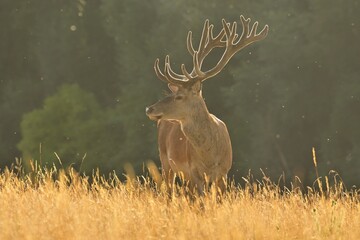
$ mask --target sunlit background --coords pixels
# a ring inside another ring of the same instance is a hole
[[[355,0],[283,0],[267,1],[211,0],[203,1],[183,0],[171,1],[167,0],[45,1],[0,1],[0,169],[10,165],[18,158],[22,158],[25,166],[32,158],[45,166],[59,165],[61,160],[63,167],[72,165],[81,172],[88,172],[97,167],[104,173],[115,171],[121,175],[125,163],[130,163],[140,175],[145,161],[153,160],[159,167],[156,124],[145,117],[145,106],[152,104],[163,96],[166,85],[157,79],[153,70],[154,59],[159,58],[163,61],[166,54],[170,54],[174,69],[179,70],[181,62],[190,67],[192,60],[186,49],[186,37],[189,30],[193,31],[194,39],[198,41],[204,21],[208,18],[215,26],[215,31],[219,31],[222,18],[240,23],[240,14],[259,22],[260,30],[266,23],[271,27],[267,38],[248,47],[236,54],[222,73],[204,83],[203,93],[209,110],[226,123],[232,139],[234,158],[230,177],[239,180],[250,171],[256,176],[263,171],[275,181],[281,176],[289,182],[297,175],[304,184],[312,184],[316,177],[312,157],[312,147],[316,149],[319,173],[324,176],[334,169],[349,187],[360,182],[360,2]],[[220,52],[208,56],[205,67],[212,67]]]

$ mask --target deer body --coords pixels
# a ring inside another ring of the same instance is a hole
[[[210,182],[214,182],[223,190],[224,186],[223,181],[225,180],[232,163],[232,152],[230,138],[225,124],[213,115],[209,114],[204,103],[203,109],[199,109],[191,115],[188,115],[187,118],[181,121],[167,120],[158,120],[158,139],[160,158],[162,164],[163,172],[166,181],[171,184],[174,172],[178,175],[182,173],[185,179],[189,180],[191,187],[197,187],[200,193],[205,185],[205,175]]]
[[[249,44],[262,39],[266,37],[268,30],[267,24],[259,34],[256,33],[258,23],[256,21],[250,30],[249,26],[250,20],[241,16],[243,31],[240,37],[236,32],[236,21],[232,25],[223,20],[223,28],[215,38],[212,31],[213,27],[206,19],[198,50],[194,49],[192,43],[192,33],[188,32],[187,47],[193,58],[193,70],[189,73],[182,63],[181,68],[182,74],[175,73],[170,66],[169,55],[165,59],[165,68],[163,72],[159,69],[159,58],[155,62],[155,71],[158,78],[168,84],[171,94],[146,109],[146,113],[150,119],[157,121],[158,125],[158,139],[160,158],[162,166],[162,173],[169,187],[172,182],[175,174],[183,175],[184,179],[189,182],[191,188],[202,194],[206,183],[214,182],[221,191],[225,191],[227,175],[232,163],[232,149],[230,139],[226,125],[214,115],[210,114],[202,97],[202,82],[207,79],[213,77],[223,69],[233,55]],[[216,65],[212,69],[205,71],[201,70],[203,61],[211,50],[218,47],[225,48],[223,55]]]

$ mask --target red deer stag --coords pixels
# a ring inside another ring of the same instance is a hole
[[[187,48],[193,59],[193,68],[191,72],[186,69],[184,64],[180,65],[182,74],[177,74],[171,69],[169,55],[166,56],[164,71],[160,71],[159,59],[156,59],[154,67],[157,77],[167,83],[172,93],[153,105],[146,108],[146,114],[152,120],[157,121],[158,129],[158,141],[160,158],[162,166],[162,175],[168,186],[172,184],[175,173],[182,175],[185,181],[189,182],[190,189],[203,193],[205,184],[212,182],[223,192],[226,188],[227,174],[232,164],[232,150],[230,138],[225,123],[209,112],[202,96],[202,82],[218,74],[225,66],[235,53],[254,42],[264,39],[267,35],[269,29],[267,25],[257,34],[258,21],[254,23],[250,29],[250,20],[240,16],[242,27],[241,37],[236,33],[237,23],[227,23],[223,18],[222,23],[223,27],[217,36],[213,36],[213,25],[209,25],[209,20],[205,21],[198,49],[194,49],[192,42],[192,34],[190,30],[187,37]],[[202,65],[205,58],[214,48],[225,48],[220,59],[214,67],[208,70],[203,70]]]

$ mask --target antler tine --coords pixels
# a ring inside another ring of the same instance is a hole
[[[182,75],[176,74],[172,69],[171,70],[169,57],[168,54],[165,58],[165,64],[163,73],[160,69],[159,64],[159,59],[156,59],[154,65],[154,69],[156,74],[159,79],[167,83],[171,83],[176,85],[180,85],[184,83]]]
[[[209,38],[212,40],[214,40],[213,32],[213,28],[214,26],[215,25],[211,24],[209,26]]]
[[[236,32],[237,30],[237,23],[235,22],[233,22],[232,28],[231,32],[232,30],[232,35],[230,39],[231,40],[231,44],[233,44],[237,36]]]
[[[191,79],[193,78],[190,73],[186,70],[185,64],[182,64],[181,67],[182,72],[186,77],[186,78],[190,80]]]
[[[192,31],[189,31],[187,37],[187,48],[190,54],[193,56],[195,51],[192,43]]]
[[[158,57],[155,61],[154,65],[154,69],[157,77],[161,80],[167,83],[168,81],[166,77],[162,72],[160,69],[159,64],[159,59]]]
[[[165,59],[165,67],[166,69],[165,74],[169,76],[168,77],[176,81],[183,81],[184,77],[183,75],[178,74],[173,71],[171,67],[169,55],[167,55]]]
[[[263,29],[259,32],[260,33],[255,36],[262,36],[258,39],[260,40],[264,39],[267,35],[269,30],[269,26],[266,24]]]
[[[203,53],[204,49],[209,42],[209,21],[207,18],[206,21],[205,21],[203,29],[202,34],[199,45],[199,48],[197,52],[201,53],[202,51]]]
[[[215,41],[213,42],[219,44],[218,47],[225,46],[225,41],[222,41],[222,37],[223,38],[225,34],[225,30],[223,29],[221,29],[221,30],[217,36],[215,38],[213,35],[213,29],[214,25],[211,24],[209,27],[210,36],[212,41]]]
[[[194,67],[193,72],[195,72],[197,76],[197,78],[201,78],[205,76],[203,70],[202,72],[201,67],[202,61],[200,64],[199,56],[199,52],[195,52],[193,59],[193,63]],[[202,58],[201,61],[203,60]]]
[[[245,19],[243,15],[241,15],[240,18],[242,25],[243,30],[241,36],[240,35],[240,40],[245,37],[245,38],[248,37],[249,28],[250,18]]]
[[[246,19],[241,15],[240,18],[242,23],[243,29],[243,30],[242,34],[237,43],[234,44],[235,49],[235,53],[248,45],[252,43],[263,39],[267,36],[269,27],[266,24],[264,27],[260,32],[261,33],[257,33],[258,22],[256,21],[251,28],[250,32],[249,34],[250,25],[249,27],[250,22],[250,18]]]
[[[253,25],[250,31],[249,35],[253,37],[257,36],[256,35],[258,24],[257,20]]]
[[[224,20],[226,19],[222,19],[223,28],[225,32],[226,37],[227,35],[227,39],[228,39],[231,33],[230,26],[228,25],[231,25]],[[226,41],[226,45],[230,44],[229,43],[229,41]]]

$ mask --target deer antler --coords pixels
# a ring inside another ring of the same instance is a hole
[[[198,49],[195,50],[192,43],[192,33],[190,30],[187,37],[187,48],[193,59],[193,68],[191,72],[188,72],[184,64],[181,65],[182,74],[177,74],[171,69],[169,55],[166,55],[164,71],[161,71],[159,65],[159,59],[156,59],[154,67],[156,75],[163,81],[177,85],[192,84],[198,81],[203,81],[214,76],[220,72],[234,55],[234,54],[252,43],[263,39],[267,36],[269,28],[267,24],[258,34],[257,32],[258,22],[256,21],[250,29],[250,18],[246,19],[241,15],[240,18],[242,25],[242,33],[240,37],[236,32],[238,23],[234,22],[232,24],[228,23],[223,19],[222,22],[223,28],[215,38],[213,34],[213,24],[209,25],[209,20],[205,21]],[[205,58],[211,51],[213,49],[218,47],[225,47],[223,55],[214,67],[206,71],[201,70],[202,65]]]

